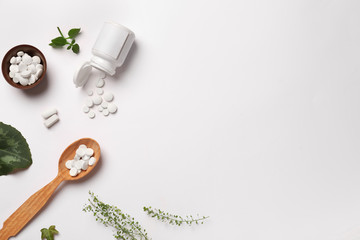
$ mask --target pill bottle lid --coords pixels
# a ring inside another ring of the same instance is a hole
[[[73,79],[73,81],[76,87],[81,87],[85,85],[89,78],[90,74],[92,70],[92,66],[91,66],[90,62],[85,62],[84,64],[80,66],[80,67],[75,73]]]

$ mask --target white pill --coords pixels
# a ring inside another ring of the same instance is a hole
[[[29,78],[29,85],[30,85],[36,82],[37,79],[36,79],[35,75],[32,74]]]
[[[101,104],[102,100],[101,96],[95,95],[97,96],[93,96],[92,99],[94,104],[97,105]]]
[[[88,166],[89,166],[87,161],[83,161],[82,164],[82,170],[87,170]]]
[[[16,62],[18,65],[21,61],[23,59],[19,56],[17,57],[16,58]]]
[[[98,95],[102,95],[104,92],[102,88],[97,88],[96,91]]]
[[[36,69],[43,69],[43,65],[41,64],[36,64]]]
[[[78,148],[76,151],[76,155],[80,157],[83,157],[85,154],[85,149],[83,148]]]
[[[53,115],[44,121],[44,125],[48,128],[49,128],[57,122],[59,121],[59,118],[57,114],[55,114]]]
[[[35,77],[38,78],[40,78],[43,72],[43,69],[37,69],[36,74],[35,72]]]
[[[85,105],[84,107],[83,105],[83,111],[84,113],[88,113],[90,110],[90,108],[89,107]]]
[[[15,73],[13,72],[9,72],[10,79],[11,77],[12,79],[15,75]]]
[[[39,56],[33,56],[32,58],[32,62],[36,64],[38,64],[42,61],[41,60]]]
[[[85,152],[85,155],[91,157],[92,156],[94,152],[92,148],[87,148]]]
[[[88,147],[84,144],[82,144],[77,148],[82,148],[86,150],[87,148]]]
[[[15,64],[16,62],[16,57],[12,57],[10,60],[10,62],[11,64]]]
[[[25,62],[20,62],[22,63],[19,63],[18,68],[20,72],[21,72],[27,69],[27,64],[23,63]]]
[[[88,106],[90,109],[92,107],[94,103],[93,102],[92,98],[90,97],[88,97],[85,102],[86,106]]]
[[[101,112],[103,111],[103,107],[102,106],[98,106],[98,111]]]
[[[92,96],[93,95],[93,91],[91,90],[88,91],[88,96]]]
[[[19,73],[15,73],[15,74],[12,80],[13,80],[14,83],[19,83],[20,81],[21,76],[20,75]]]
[[[88,117],[92,119],[95,117],[95,112],[91,110],[90,110],[88,114]]]
[[[104,86],[105,82],[104,79],[100,78],[101,79],[98,79],[96,86],[96,87],[100,88]]]
[[[10,72],[15,72],[13,73],[19,72],[19,66],[14,64],[12,64],[12,66],[11,64],[9,68]]]
[[[22,62],[26,64],[27,65],[31,64],[32,62],[33,61],[31,56],[29,56],[26,52],[22,57]]]
[[[82,163],[85,161],[81,160],[76,161],[74,163],[74,167],[79,170],[81,170],[82,166]]]
[[[111,103],[109,104],[107,109],[108,109],[110,113],[115,113],[117,110],[117,106],[113,103]]]
[[[81,171],[81,169],[77,169],[77,173],[78,175]]]
[[[89,163],[87,163],[91,166],[94,165],[94,164],[96,160],[94,157],[92,157],[89,159]]]
[[[109,110],[108,109],[104,109],[102,113],[103,113],[104,116],[108,116],[109,114]]]
[[[24,55],[24,52],[22,51],[18,51],[17,54],[17,56],[21,56],[20,57]]]
[[[49,108],[42,112],[41,116],[45,119],[46,119],[53,115],[57,113],[57,109],[53,107],[51,108]]]
[[[27,70],[25,70],[20,73],[22,77],[29,78],[31,74],[31,71]]]
[[[31,64],[27,66],[27,70],[28,70],[32,73],[30,74],[35,74],[36,72],[36,65],[32,64]]]
[[[20,84],[23,86],[24,86],[28,85],[29,81],[28,79],[21,76],[20,75],[19,80]]]
[[[81,157],[76,154],[75,153],[74,160],[75,161],[77,161],[81,159]]]
[[[110,102],[112,101],[114,97],[112,93],[111,92],[107,92],[105,93],[104,93],[103,97],[105,101]]]
[[[73,165],[74,160],[68,160],[68,162],[67,160],[65,164],[66,168],[70,169],[74,166]]]
[[[105,101],[103,101],[101,105],[103,108],[104,109],[106,109],[108,107],[108,103]]]
[[[74,177],[77,176],[78,172],[78,171],[74,166],[72,169],[71,167],[69,174],[70,172],[70,175]]]

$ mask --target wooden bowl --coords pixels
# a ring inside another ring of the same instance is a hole
[[[9,50],[5,55],[2,62],[2,73],[6,81],[12,86],[16,88],[23,89],[28,89],[32,88],[36,86],[43,80],[46,73],[47,67],[47,65],[45,57],[41,51],[35,47],[30,45],[23,44],[14,47]],[[10,65],[11,65],[10,60],[13,56],[17,56],[17,51],[22,51],[28,54],[33,57],[35,55],[41,58],[41,63],[43,66],[43,72],[36,82],[30,85],[26,85],[24,86],[19,83],[15,83],[9,75],[10,69],[9,71]]]

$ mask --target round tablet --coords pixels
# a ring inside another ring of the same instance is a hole
[[[101,105],[103,108],[104,109],[106,109],[108,107],[108,103],[105,101],[103,101]]]
[[[108,109],[110,113],[115,113],[117,110],[117,106],[113,103],[111,103],[109,104],[107,109]]]
[[[94,103],[93,102],[92,98],[88,97],[85,102],[86,106],[90,107],[89,108],[93,106]]]
[[[105,82],[104,79],[100,78],[97,82],[96,87],[100,88],[104,86]]]
[[[90,110],[90,108],[89,107],[85,105],[84,107],[83,105],[83,109],[82,109],[84,113],[88,113]]]
[[[103,113],[104,116],[108,116],[109,114],[109,110],[108,109],[104,109],[102,113]]]
[[[88,114],[88,117],[92,119],[95,117],[95,112],[92,110],[90,110]]]
[[[95,105],[97,105],[101,104],[102,100],[101,96],[96,95],[98,96],[93,96],[92,99]]]
[[[96,91],[98,95],[102,95],[104,92],[102,88],[97,88]]]
[[[105,93],[104,93],[103,97],[105,101],[110,102],[112,101],[114,97],[112,93],[111,92],[107,92]]]

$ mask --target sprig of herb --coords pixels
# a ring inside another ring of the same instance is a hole
[[[48,229],[46,228],[42,228],[41,231],[41,239],[45,239],[46,238],[48,240],[54,240],[54,235],[60,233],[55,229],[55,225],[51,225]]]
[[[67,50],[71,50],[70,49],[75,53],[79,53],[80,49],[79,45],[76,43],[75,42],[75,37],[80,33],[81,29],[79,28],[74,28],[69,30],[68,33],[68,37],[65,37],[61,31],[59,27],[57,27],[58,30],[61,36],[55,38],[51,40],[50,46],[58,48],[68,45]]]
[[[172,214],[162,211],[162,210],[150,207],[143,207],[143,210],[148,213],[147,214],[153,218],[155,218],[163,222],[168,223],[172,225],[177,225],[179,226],[183,224],[192,225],[193,223],[198,224],[203,224],[205,219],[209,218],[209,216],[205,216],[201,217],[198,214],[195,218],[191,215],[184,217],[177,215]]]
[[[90,198],[88,200],[88,204],[85,205],[83,209],[84,212],[91,212],[95,216],[97,221],[103,224],[107,227],[113,227],[116,232],[113,236],[117,239],[128,240],[149,240],[146,230],[142,228],[138,222],[133,219],[130,215],[123,212],[115,206],[103,203],[98,198],[93,192],[89,191]]]

